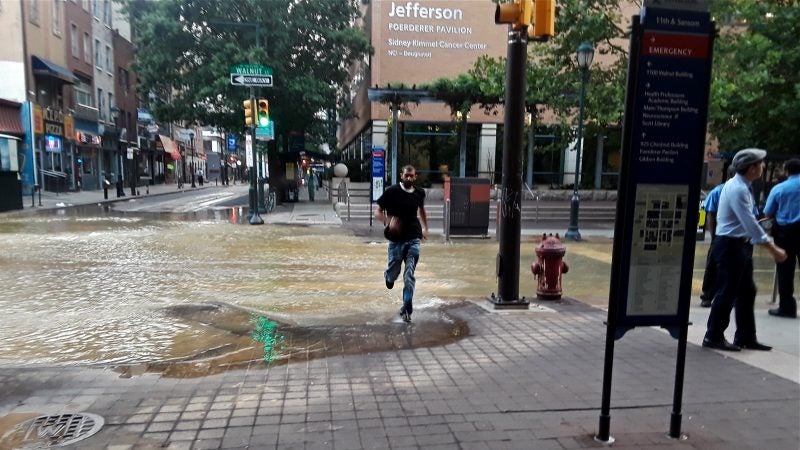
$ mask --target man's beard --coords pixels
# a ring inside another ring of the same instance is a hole
[[[413,187],[414,185],[413,181],[408,181],[404,180],[400,182],[403,184],[401,185],[407,189],[409,189]]]

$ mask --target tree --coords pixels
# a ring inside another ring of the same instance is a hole
[[[230,85],[229,73],[232,66],[245,63],[260,64],[273,70],[273,87],[261,88],[258,96],[270,100],[270,114],[276,125],[276,133],[315,131],[306,141],[335,145],[335,136],[324,123],[328,115],[319,112],[340,109],[340,94],[348,82],[348,66],[372,51],[368,38],[355,24],[360,17],[358,0],[327,0],[323,2],[308,0],[163,0],[156,2],[137,0],[121,0],[130,13],[137,53],[134,69],[138,77],[140,91],[157,119],[165,122],[180,121],[215,126],[224,130],[235,131],[244,129],[242,102],[249,96],[248,88]]]
[[[717,19],[720,32],[715,44],[712,88],[709,109],[709,132],[718,139],[720,153],[732,153],[744,147],[761,147],[774,154],[800,155],[795,128],[800,121],[800,49],[797,45],[797,37],[800,32],[800,2],[793,0],[754,1],[750,0],[721,0],[712,2],[714,15]]]

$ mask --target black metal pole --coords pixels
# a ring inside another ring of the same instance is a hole
[[[194,135],[192,132],[190,135],[191,142],[192,156],[192,162],[190,167],[191,171],[191,187],[194,188],[196,187],[195,180],[195,173],[196,169],[195,162],[195,150]]]
[[[116,152],[117,160],[117,181],[116,179],[117,196],[118,198],[124,196],[124,190],[122,172],[123,168],[122,165],[122,161],[121,146],[118,142],[118,151]]]
[[[584,112],[585,92],[588,74],[588,68],[581,68],[581,87],[579,103],[579,117],[576,148],[577,152],[576,157],[573,194],[571,198],[570,219],[569,225],[564,237],[576,241],[580,241],[581,237],[578,225],[578,220],[580,200],[579,194],[580,174],[580,162],[583,146],[583,130]]]
[[[673,409],[671,414],[669,436],[676,439],[681,438],[682,401],[685,367],[685,360],[687,343],[688,327],[688,317],[687,320],[683,320],[680,327],[680,332],[678,346],[676,370],[673,403]]]
[[[508,41],[503,150],[502,185],[502,193],[499,224],[500,241],[497,259],[498,294],[496,299],[490,299],[497,307],[510,306],[527,308],[528,302],[519,298],[519,278],[520,256],[521,215],[522,163],[522,148],[524,129],[525,103],[525,72],[527,53],[527,37],[524,32],[514,31],[509,26]]]

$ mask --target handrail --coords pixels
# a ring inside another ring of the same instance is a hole
[[[540,200],[538,192],[534,193],[527,184],[528,183],[524,183],[525,188],[526,188],[531,195],[531,196],[535,201],[535,221],[537,221],[538,223],[539,217],[539,202]]]
[[[65,172],[48,170],[44,169],[40,169],[40,173],[41,173],[46,176],[56,177],[63,178],[67,179],[67,175]]]

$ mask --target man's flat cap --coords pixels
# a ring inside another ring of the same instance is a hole
[[[767,154],[765,150],[753,148],[749,148],[738,151],[735,155],[732,162],[732,166],[737,171],[760,161],[764,160]]]

